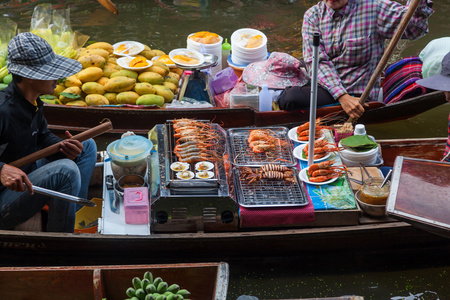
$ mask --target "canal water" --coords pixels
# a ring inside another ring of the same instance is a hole
[[[223,37],[230,39],[232,33],[239,28],[251,27],[262,31],[268,36],[268,52],[279,51],[301,57],[302,40],[301,35],[303,13],[318,0],[113,0],[119,11],[117,16],[104,9],[96,0],[13,0],[0,2],[0,15],[17,23],[20,31],[28,31],[34,7],[39,4],[51,3],[55,9],[69,8],[72,29],[89,36],[91,41],[103,41],[111,43],[127,40],[135,40],[167,53],[172,49],[186,47],[186,39],[189,34],[205,30],[217,33]],[[369,299],[450,299],[450,264],[447,253],[413,253],[394,258],[385,253],[378,264],[369,264],[373,259],[368,257],[354,261],[352,256],[338,256],[324,264],[320,257],[302,257],[230,262],[230,283],[228,300],[234,300],[241,294],[253,295],[263,299],[278,299],[308,297],[328,297],[346,295],[359,295]],[[446,104],[407,120],[366,126],[368,133],[379,139],[394,138],[444,137],[447,133],[447,121],[450,105]],[[418,54],[431,40],[448,35],[450,8],[450,0],[435,0],[434,5],[436,12],[430,19],[430,33],[417,41],[400,41],[390,61],[394,62],[402,57]],[[404,4],[404,0],[397,1]]]

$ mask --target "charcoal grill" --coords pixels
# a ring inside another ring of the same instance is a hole
[[[168,121],[164,124],[157,124],[149,133],[149,138],[155,146],[155,151],[151,152],[150,165],[150,172],[152,196],[151,210],[152,220],[152,231],[157,232],[163,232],[234,231],[238,229],[238,205],[230,191],[229,180],[225,171],[225,166],[222,160],[214,161],[214,177],[210,179],[199,179],[181,180],[177,178],[175,172],[170,169],[170,165],[179,160],[174,153],[175,141],[172,121]],[[219,133],[219,138],[214,149],[221,158],[227,154],[228,148],[226,133],[218,124],[210,123],[213,130]],[[194,171],[194,163],[190,163],[190,170]]]

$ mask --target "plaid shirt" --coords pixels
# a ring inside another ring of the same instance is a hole
[[[313,47],[313,32],[320,32],[318,83],[329,91],[336,100],[343,94],[358,95],[362,94],[383,54],[386,39],[392,38],[408,7],[389,0],[348,0],[347,4],[339,11],[328,8],[323,1],[307,10],[304,16],[302,33],[303,37],[303,57],[310,70],[312,65]],[[428,33],[428,25],[427,18],[433,13],[431,0],[423,0],[420,4],[404,32],[403,38],[416,39]],[[367,100],[377,100],[380,88],[380,81],[378,81],[373,88]],[[412,0],[408,0],[408,5]]]
[[[445,150],[444,154],[444,158],[450,151],[450,113],[449,115],[448,132],[448,137]],[[450,157],[446,157],[448,158],[444,161],[450,162]]]

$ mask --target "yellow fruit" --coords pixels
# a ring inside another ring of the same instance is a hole
[[[122,92],[118,94],[117,93],[116,99],[118,104],[130,104],[135,105],[137,100],[140,96],[138,93],[132,91],[128,91],[126,92]]]
[[[105,85],[105,90],[108,92],[115,92],[117,93],[126,91],[130,91],[134,86],[136,82],[136,80],[135,79],[124,76],[118,76],[111,78]]]
[[[97,67],[89,67],[87,68],[82,70],[75,75],[84,83],[85,82],[92,82],[96,81],[102,77],[103,75],[103,71],[101,68]]]
[[[85,101],[81,100],[74,100],[76,101],[71,101],[66,103],[65,105],[70,106],[88,106]]]
[[[84,55],[94,54],[102,56],[105,60],[107,59],[110,53],[106,50],[102,49],[89,49],[87,48],[80,52],[79,57],[86,56]]]
[[[150,83],[146,82],[137,82],[134,87],[134,91],[138,93],[139,95],[150,94],[155,94],[156,92],[156,90]]]
[[[108,57],[106,61],[108,63],[116,64],[117,66],[117,57],[113,55],[112,55],[108,56]]]
[[[109,78],[104,76],[102,77],[96,81],[98,83],[104,86],[107,82],[108,82]]]
[[[55,89],[53,93],[54,96],[58,97],[60,93],[64,91],[67,87],[66,86],[62,84],[58,84]]]
[[[141,96],[136,100],[136,104],[139,105],[156,105],[160,107],[162,107],[165,103],[165,101],[163,97],[159,95],[150,94],[146,94]]]
[[[168,76],[176,78],[179,82],[180,79],[180,75],[178,73],[171,71],[166,75]]]
[[[151,50],[145,50],[139,53],[139,54],[149,60],[150,60],[154,57],[158,55],[153,51]]]
[[[91,44],[85,48],[87,49],[103,49],[109,52],[109,54],[112,54],[114,50],[112,45],[106,42],[96,42],[92,44]]]
[[[109,103],[108,99],[102,95],[98,94],[90,94],[86,96],[85,99],[86,104],[90,106],[95,105],[108,105]]]
[[[166,75],[170,72],[170,69],[164,62],[160,61],[151,61],[153,62],[153,66],[156,66],[164,69],[166,73],[165,73],[164,77]]]
[[[155,85],[153,86],[156,90],[156,94],[162,96],[164,99],[166,103],[171,103],[174,98],[174,93],[168,88],[162,85]]]
[[[111,78],[118,76],[124,76],[129,77],[135,79],[139,78],[138,77],[138,73],[134,71],[130,70],[128,70],[122,69],[124,70],[117,71],[111,74],[110,77]]]
[[[177,90],[178,90],[177,86],[171,82],[168,82],[166,81],[162,84],[169,89],[175,94],[177,94]]]
[[[110,63],[106,63],[104,67],[103,68],[103,74],[104,76],[109,78],[110,77],[112,73],[122,70],[124,69],[116,64]]]
[[[166,53],[160,50],[155,49],[151,50],[156,53],[156,56],[162,56],[166,54]]]
[[[166,76],[165,78],[165,82],[170,82],[177,86],[178,88],[179,84],[179,80],[178,80],[174,77],[170,76]]]
[[[144,44],[144,50],[142,51],[151,51],[151,48],[147,45]]]
[[[84,70],[85,69],[89,67],[97,67],[102,68],[104,67],[106,63],[106,59],[103,57],[97,54],[87,54],[89,55],[80,56],[78,59],[78,60],[81,64]]]
[[[79,87],[83,84],[82,83],[76,75],[74,75],[67,77],[64,81],[64,86],[66,87],[70,87],[75,86]]]
[[[117,100],[116,99],[117,93],[105,93],[103,96],[108,99],[109,103],[112,104],[117,104]]]
[[[98,94],[102,95],[105,93],[105,89],[104,86],[96,82],[87,82],[83,84],[81,88],[84,93],[89,94]],[[92,105],[90,104],[88,103],[88,105]]]
[[[179,76],[183,76],[182,75],[184,71],[184,70],[177,67],[173,68],[170,68],[170,71],[175,73],[179,75]]]
[[[147,82],[151,84],[162,84],[164,81],[164,77],[157,73],[153,72],[144,72],[140,74],[139,73],[138,80],[140,82]]]
[[[153,65],[149,67],[144,70],[144,72],[154,72],[159,74],[163,77],[166,76],[166,70],[158,66]]]
[[[78,87],[69,87],[62,91],[62,93],[68,93],[76,95],[81,95],[81,89]],[[59,95],[59,100],[64,104],[68,102],[75,101],[73,100],[78,100],[78,99],[66,97],[62,95]]]

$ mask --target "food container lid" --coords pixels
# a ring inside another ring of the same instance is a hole
[[[107,148],[107,152],[108,154],[114,162],[120,162],[124,163],[140,161],[141,160],[148,156],[153,146],[152,142],[146,138],[136,135],[131,135],[133,136],[128,136],[115,141],[109,144]]]

